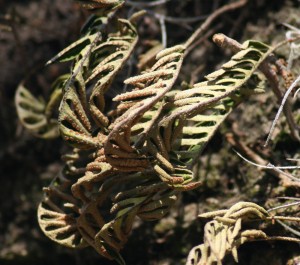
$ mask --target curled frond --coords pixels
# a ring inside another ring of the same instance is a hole
[[[115,34],[111,34],[105,42],[101,43],[94,48],[92,57],[91,66],[92,70],[86,81],[87,84],[92,80],[97,79],[96,83],[93,87],[92,93],[89,100],[89,106],[92,117],[98,125],[107,127],[109,123],[108,118],[104,116],[103,112],[105,105],[104,94],[109,88],[115,76],[128,60],[138,40],[138,36],[135,27],[128,21],[123,19],[119,19],[119,31]]]
[[[221,265],[224,258],[227,254],[231,254],[236,262],[238,262],[237,248],[246,242],[258,240],[282,240],[294,242],[298,242],[300,240],[288,237],[268,236],[262,230],[250,229],[244,230],[241,223],[243,223],[255,220],[255,221],[262,220],[273,220],[281,217],[271,217],[268,212],[263,207],[251,202],[241,202],[237,203],[227,210],[221,210],[205,213],[198,216],[202,218],[213,218],[214,220],[207,223],[204,228],[204,243],[192,249],[189,254],[186,265],[206,265],[219,264]]]
[[[165,105],[163,110],[166,114],[159,120],[157,125],[152,128],[153,131],[147,142],[149,150],[153,150],[150,155],[157,157],[156,173],[173,187],[181,189],[189,189],[197,187],[201,183],[197,182],[190,182],[194,179],[192,171],[182,177],[174,173],[176,168],[191,166],[195,158],[203,149],[217,129],[234,107],[235,107],[241,102],[243,98],[257,91],[262,91],[258,87],[260,79],[253,73],[259,66],[268,54],[270,49],[267,45],[253,41],[247,41],[243,46],[243,50],[238,53],[219,70],[207,76],[208,81],[203,82],[196,84],[192,87],[178,91],[171,91],[167,96],[167,102],[171,102]]]
[[[117,119],[111,127],[111,131],[108,137],[108,140],[105,146],[105,150],[106,154],[109,158],[109,162],[116,167],[120,166],[120,160],[124,160],[122,168],[128,167],[127,171],[136,171],[144,168],[148,166],[147,159],[137,153],[131,143],[131,128],[136,124],[137,124],[144,114],[162,100],[165,94],[172,89],[173,85],[176,80],[180,70],[183,59],[184,51],[184,47],[180,45],[163,50],[157,54],[156,59],[157,61],[151,69],[138,76],[129,78],[124,83],[132,85],[135,87],[131,92],[127,92],[118,96],[113,100],[122,102],[120,106],[127,104],[129,107],[127,111]],[[120,152],[125,153],[131,153],[133,157],[120,156]]]
[[[55,138],[59,136],[58,125],[57,120],[51,116],[51,111],[49,111],[53,108],[49,106],[53,104],[51,104],[61,100],[61,90],[55,90],[51,97],[51,103],[48,103],[47,107],[43,99],[39,99],[32,95],[32,94],[29,90],[25,88],[22,82],[18,87],[15,97],[15,104],[17,109],[17,113],[21,122],[23,126],[33,134],[38,137],[46,139]]]
[[[44,197],[38,208],[38,220],[41,228],[45,235],[54,241],[62,245],[73,248],[87,247],[87,243],[83,238],[77,227],[77,219],[80,215],[80,202],[72,196],[71,190],[71,186],[85,170],[84,166],[81,165],[85,163],[84,160],[88,159],[84,153],[74,149],[74,153],[65,156],[66,165],[64,169],[52,182],[50,186],[44,189]]]
[[[131,54],[134,47],[137,41],[137,36],[135,28],[129,21],[120,19],[119,22],[119,32],[110,35],[106,41],[93,43],[93,47],[86,47],[84,51],[80,52],[75,59],[73,73],[78,73],[74,77],[74,82],[65,88],[64,98],[60,110],[60,130],[62,135],[65,140],[74,146],[85,148],[94,148],[103,146],[99,138],[93,135],[92,124],[89,117],[91,116],[97,125],[103,129],[108,126],[109,122],[107,116],[103,113],[105,106],[104,94],[110,86],[115,76],[126,62]],[[92,92],[89,101],[87,101],[86,94],[87,86],[97,77],[97,82],[92,85]],[[83,55],[89,57],[83,62]]]
[[[78,75],[76,80],[73,84],[64,94],[63,101],[60,108],[60,113],[59,117],[60,129],[61,134],[64,140],[76,147],[85,148],[85,149],[94,148],[101,144],[92,134],[92,126],[87,115],[86,108],[86,87],[82,76]]]

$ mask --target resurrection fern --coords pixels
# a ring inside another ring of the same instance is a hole
[[[120,170],[133,171],[140,171],[147,168],[149,166],[146,157],[136,152],[135,148],[131,143],[131,128],[141,119],[145,112],[153,107],[157,103],[164,98],[165,94],[171,89],[178,75],[183,60],[184,50],[184,46],[176,46],[171,48],[165,49],[158,53],[156,57],[157,61],[151,69],[138,76],[130,78],[124,81],[127,84],[135,85],[135,90],[120,95],[115,100],[121,101],[130,106],[127,111],[118,118],[116,120],[110,127],[111,131],[108,136],[108,139],[105,145],[105,152],[111,164],[115,166],[122,162]],[[147,132],[147,127],[145,129]]]
[[[25,127],[33,134],[38,137],[48,139],[55,138],[59,136],[58,126],[58,122],[55,118],[55,110],[60,102],[62,97],[62,87],[65,81],[69,75],[63,75],[58,78],[52,85],[53,91],[47,104],[42,98],[36,98],[31,94],[29,90],[25,88],[24,84],[22,82],[18,87],[15,97],[15,103],[19,119],[24,127]]]
[[[200,218],[213,218],[214,220],[207,223],[204,229],[204,243],[192,249],[189,254],[186,265],[209,265],[216,264],[221,265],[223,260],[226,255],[231,253],[235,261],[238,262],[237,248],[246,242],[260,240],[282,240],[286,241],[299,242],[297,239],[286,237],[271,237],[266,235],[262,230],[250,229],[243,229],[243,225],[252,221],[261,221],[279,219],[281,217],[271,217],[265,209],[251,202],[239,202],[227,210],[220,210],[199,215]]]
[[[53,91],[47,104],[37,99],[21,84],[16,95],[16,104],[21,123],[34,134],[44,138],[56,137],[59,129],[61,137],[74,148],[72,153],[63,157],[65,166],[63,170],[44,191],[44,197],[38,208],[38,219],[42,230],[49,238],[62,245],[73,248],[91,246],[101,255],[124,264],[123,258],[119,254],[129,237],[134,221],[137,216],[146,221],[160,219],[167,214],[176,201],[180,192],[198,187],[201,183],[193,174],[192,167],[198,156],[218,128],[234,108],[251,95],[263,91],[259,86],[261,80],[255,72],[273,49],[258,41],[247,41],[241,46],[240,51],[218,70],[207,76],[208,80],[191,86],[187,85],[180,88],[175,83],[179,74],[187,50],[195,38],[195,34],[185,43],[161,50],[161,46],[155,44],[153,49],[142,57],[139,66],[144,71],[135,76],[127,78],[124,82],[129,89],[118,94],[110,103],[107,96],[117,76],[126,65],[138,42],[138,35],[135,24],[141,13],[135,14],[129,19],[116,19],[114,15],[116,10],[122,6],[123,1],[108,0],[78,1],[90,9],[100,9],[102,15],[92,15],[82,30],[81,38],[69,46],[47,63],[72,61],[71,73],[61,77],[54,83]],[[251,215],[261,219],[269,215],[261,208],[251,204],[242,204],[246,211],[233,208],[216,217],[206,228],[206,234],[211,237],[205,244],[194,250],[188,264],[198,264],[199,257],[194,253],[201,253],[201,264],[212,261],[219,261],[230,251],[237,260],[236,247],[251,237],[266,237],[262,232],[241,232],[241,222]],[[109,29],[110,33],[103,31],[111,19],[113,26]],[[53,117],[58,104],[58,123]],[[217,249],[210,244],[216,241]],[[221,228],[222,236],[217,233]],[[145,67],[153,62],[152,67]]]
[[[89,159],[86,152],[74,149],[73,153],[65,155],[62,158],[66,165],[63,170],[52,182],[50,186],[44,189],[44,197],[38,209],[38,216],[40,227],[47,236],[54,241],[65,246],[73,248],[84,247],[88,246],[79,231],[77,225],[77,219],[80,215],[80,202],[71,194],[71,187],[85,171],[85,164]]]

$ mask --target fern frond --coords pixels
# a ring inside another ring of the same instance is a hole
[[[86,87],[82,76],[79,73],[76,80],[73,84],[64,94],[63,100],[60,109],[59,121],[60,129],[61,134],[64,140],[76,147],[80,147],[82,149],[86,149],[95,148],[101,144],[92,134],[92,126],[87,115],[86,108]]]
[[[195,159],[227,116],[243,99],[257,91],[258,80],[254,73],[272,50],[266,45],[255,41],[245,42],[240,51],[217,71],[207,76],[207,81],[179,90],[174,88],[185,54],[190,42],[165,49],[157,53],[153,67],[123,82],[131,88],[113,99],[116,103],[110,110],[106,103],[106,97],[116,76],[129,59],[138,41],[138,36],[134,22],[142,13],[134,14],[130,20],[118,19],[118,29],[113,33],[101,36],[101,28],[110,20],[107,12],[115,10],[124,3],[120,0],[83,0],[79,2],[93,9],[101,8],[106,16],[94,15],[82,29],[82,38],[65,49],[50,61],[73,61],[71,73],[59,92],[64,94],[59,110],[59,129],[64,140],[82,151],[68,158],[65,170],[45,191],[45,197],[39,207],[39,222],[42,229],[47,236],[58,243],[75,248],[88,245],[93,247],[102,256],[124,263],[119,253],[127,241],[137,216],[144,220],[157,220],[166,215],[177,200],[180,191],[198,187],[201,183],[195,179],[192,168]],[[259,230],[251,231],[241,231],[241,222],[255,218],[266,219],[268,214],[263,209],[251,204],[241,204],[236,207],[216,213],[210,213],[215,218],[205,230],[208,240],[196,250],[202,255],[193,257],[194,261],[199,259],[205,262],[219,262],[230,250],[237,259],[237,246],[252,236],[263,237]],[[51,116],[51,109],[58,101],[54,96],[41,112],[47,118]],[[159,46],[142,57],[141,68],[151,61]]]
[[[84,57],[85,52],[87,47],[89,47],[95,40],[98,34],[95,33],[91,35],[89,34],[82,37],[78,40],[72,43],[61,51],[55,56],[46,63],[46,65],[48,65],[58,61],[59,62],[65,62],[73,60],[79,57],[79,56]]]
[[[112,215],[109,211],[111,204],[111,197],[116,187],[131,180],[136,180],[140,176],[131,176],[123,175],[122,178],[114,171],[107,172],[106,178],[101,180],[99,191],[94,193],[92,191],[94,186],[92,184],[90,187],[91,200],[84,203],[82,208],[82,212],[78,220],[78,228],[85,239],[91,246],[95,248],[97,252],[103,256],[110,258],[115,258],[120,249],[125,243],[131,229],[132,223],[136,213],[134,205],[138,199],[133,199],[129,209],[123,210],[123,214],[127,213],[131,216],[130,223],[128,217],[126,221],[121,218],[122,214],[121,213],[122,211]],[[85,185],[88,183],[83,178],[77,185]],[[126,225],[127,233],[126,238],[121,230],[125,227]],[[113,236],[116,232],[119,236],[119,240],[115,239]]]
[[[42,138],[47,139],[55,138],[59,136],[58,124],[57,120],[52,117],[52,113],[53,109],[61,99],[62,95],[61,90],[58,83],[63,80],[59,80],[56,87],[50,98],[50,102],[46,105],[44,100],[34,97],[30,91],[23,86],[22,82],[18,87],[15,97],[15,103],[19,119],[23,126],[33,134],[38,137]]]
[[[207,223],[204,229],[204,243],[192,249],[189,254],[186,265],[204,265],[221,264],[226,254],[232,254],[236,262],[238,262],[237,248],[241,245],[248,241],[254,240],[267,239],[267,235],[262,230],[242,230],[242,222],[244,222],[255,219],[265,220],[269,215],[265,209],[251,202],[239,202],[227,210],[202,214],[198,217],[205,218],[209,218],[214,217],[214,220]]]
[[[181,189],[188,189],[197,187],[200,183],[192,183],[193,173],[185,174],[181,178],[179,174],[174,174],[176,168],[185,167],[189,167],[193,164],[194,158],[198,156],[217,129],[234,107],[238,105],[243,98],[243,94],[247,96],[257,91],[258,79],[253,73],[270,52],[270,48],[264,44],[252,41],[248,41],[243,45],[244,49],[232,57],[230,61],[223,65],[221,69],[207,76],[208,81],[203,82],[196,84],[191,88],[180,91],[173,91],[167,95],[167,101],[170,102],[165,108],[166,115],[160,120],[156,128],[153,128],[152,136],[148,140],[147,145],[152,147],[152,154],[160,154],[165,159],[157,159],[158,164],[154,168],[162,180],[166,181],[173,187]],[[251,76],[254,80],[252,85],[249,80]]]
[[[85,63],[86,67],[79,68],[81,64],[82,57],[82,53],[79,54],[73,67],[80,70],[75,77],[75,81],[70,87],[66,87],[66,89],[60,111],[59,122],[60,120],[60,130],[62,135],[65,140],[76,147],[89,148],[101,147],[102,143],[98,137],[92,135],[92,124],[89,118],[90,115],[97,125],[104,130],[110,122],[107,117],[103,112],[105,106],[104,101],[104,95],[110,86],[115,76],[120,70],[130,56],[137,41],[137,36],[135,28],[129,21],[121,19],[119,22],[119,32],[110,35],[107,40],[93,46],[91,49],[91,54]],[[86,94],[87,86],[97,76],[97,82],[93,86],[91,96],[87,103]],[[76,72],[73,68],[73,73]]]
[[[80,202],[75,198],[73,196],[71,192],[71,186],[84,171],[85,173],[84,160],[88,161],[87,154],[81,151],[74,150],[74,153],[64,157],[66,165],[63,171],[56,177],[48,188],[44,188],[44,197],[38,208],[38,220],[41,228],[45,235],[54,241],[62,245],[73,248],[79,248],[88,246],[86,242],[79,231],[77,225],[77,219],[80,215],[80,207],[79,209]]]
[[[90,110],[94,120],[98,125],[107,127],[109,122],[108,119],[103,117],[104,103],[104,94],[109,88],[115,76],[124,65],[131,55],[138,40],[138,36],[135,27],[128,21],[123,19],[119,19],[119,25],[120,31],[116,34],[110,36],[107,41],[95,47],[93,51],[93,61],[91,62],[92,68],[91,75],[87,78],[86,83],[96,78],[97,78],[97,81],[93,88],[89,101]]]
[[[251,221],[268,220],[285,219],[289,217],[277,216],[270,216],[269,212],[262,207],[252,202],[238,202],[229,209],[227,210],[219,210],[198,215],[201,218],[213,218],[214,220],[207,223],[204,228],[204,243],[192,249],[189,254],[186,265],[207,265],[218,264],[222,265],[223,260],[227,254],[231,254],[236,262],[238,262],[238,255],[237,250],[239,246],[249,241],[264,240],[280,240],[294,242],[299,242],[300,240],[295,238],[275,236],[269,236],[262,231],[263,230],[251,229],[243,230],[242,223]],[[293,221],[299,221],[299,218],[294,218]]]
[[[150,70],[138,76],[130,78],[124,81],[126,84],[130,84],[136,87],[133,91],[122,94],[114,99],[116,101],[122,101],[121,106],[129,103],[129,109],[122,114],[110,127],[111,131],[105,146],[105,152],[109,162],[114,166],[118,168],[120,165],[120,161],[124,161],[121,166],[124,171],[126,166],[128,171],[138,171],[149,166],[146,158],[139,155],[131,144],[131,129],[143,116],[143,115],[160,101],[168,91],[172,89],[173,85],[176,80],[180,70],[183,59],[184,51],[184,47],[179,45],[171,48],[165,49],[159,53],[156,58],[157,61]],[[120,152],[133,154],[135,157],[129,157],[125,155],[119,156]]]
[[[103,184],[103,187],[108,187],[109,183],[114,185],[124,183],[127,187],[126,191],[117,193],[113,198],[114,204],[110,211],[113,216],[114,217],[101,228],[95,237],[95,243],[98,249],[108,247],[115,252],[118,253],[127,241],[129,236],[136,216],[138,216],[144,220],[156,220],[162,218],[165,214],[169,212],[170,208],[174,204],[177,199],[176,192],[169,189],[165,183],[159,182],[154,174],[148,174],[137,173],[133,174],[130,174],[119,180],[115,179],[112,179]],[[104,192],[107,189],[103,188]]]
[[[189,90],[182,91],[176,94],[174,98],[174,106],[180,107],[170,115],[164,119],[161,123],[167,123],[177,117],[190,117],[195,115],[204,108],[217,102],[227,97],[244,85],[250,78],[260,65],[269,55],[272,50],[270,47],[260,42],[254,41],[246,41],[242,46],[242,50],[233,56],[230,61],[224,64],[221,69],[206,76],[208,81],[195,84],[194,87]]]

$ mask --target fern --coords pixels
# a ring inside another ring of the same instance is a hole
[[[144,74],[124,80],[126,84],[134,85],[139,88],[116,97],[115,100],[122,100],[125,104],[132,103],[126,112],[119,117],[110,127],[111,131],[108,136],[108,139],[105,146],[105,153],[108,158],[110,163],[124,171],[139,171],[146,168],[148,165],[147,160],[134,151],[134,147],[131,146],[131,128],[140,120],[144,113],[156,104],[172,87],[177,77],[183,60],[184,48],[183,46],[177,46],[161,51],[156,57],[157,61],[151,69]]]
[[[249,241],[266,240],[281,240],[295,242],[300,241],[297,239],[286,237],[269,236],[261,230],[257,229],[243,229],[242,224],[253,221],[262,221],[279,219],[283,217],[275,216],[271,217],[268,211],[254,203],[248,202],[240,202],[233,205],[229,210],[220,210],[199,215],[200,218],[213,218],[214,220],[207,223],[204,229],[204,243],[192,249],[189,254],[186,265],[206,265],[219,264],[221,265],[226,254],[231,254],[236,262],[238,262],[238,255],[237,250],[239,246]]]
[[[241,95],[254,92],[255,87],[250,88],[251,84],[248,81],[255,71],[266,57],[271,49],[267,46],[259,42],[252,41],[248,41],[243,44],[243,49],[232,57],[230,61],[223,65],[221,69],[207,76],[208,81],[203,82],[196,84],[191,88],[186,90],[180,91],[174,95],[173,102],[175,109],[171,109],[168,115],[161,120],[160,125],[164,130],[166,135],[165,138],[170,139],[168,146],[169,151],[173,143],[176,146],[175,151],[183,163],[191,164],[195,155],[200,152],[230,111],[233,108],[242,100]],[[178,139],[178,130],[173,127],[182,127],[182,135],[180,140],[175,143],[175,139]],[[176,132],[173,136],[169,135],[172,130]],[[255,86],[257,86],[258,82],[254,82]],[[235,93],[239,88],[239,94]],[[180,148],[186,148],[181,152]]]
[[[207,81],[179,89],[175,85],[185,56],[194,35],[184,44],[164,49],[157,53],[152,67],[124,81],[131,89],[116,96],[112,107],[106,104],[106,97],[117,75],[127,63],[137,44],[138,38],[135,22],[140,13],[134,15],[129,19],[117,19],[117,29],[107,35],[100,32],[124,2],[119,0],[78,1],[89,8],[102,10],[102,15],[93,15],[83,28],[81,37],[48,62],[63,61],[72,61],[71,73],[55,83],[55,88],[48,105],[34,98],[24,87],[20,87],[16,96],[16,100],[19,116],[26,127],[35,134],[47,137],[55,130],[57,136],[57,121],[49,119],[53,114],[52,109],[60,102],[58,123],[60,133],[63,139],[74,148],[73,153],[65,158],[66,165],[63,171],[44,192],[44,197],[38,209],[39,224],[46,235],[57,243],[74,248],[90,246],[103,256],[124,263],[119,253],[128,240],[134,221],[137,216],[144,220],[157,220],[166,215],[177,200],[179,193],[183,190],[193,189],[201,185],[192,172],[193,163],[218,128],[234,108],[249,96],[262,90],[258,88],[259,79],[255,72],[271,51],[268,45],[255,41],[246,41],[240,51],[218,70],[207,76]],[[152,50],[140,60],[140,67],[144,68],[154,58]],[[236,227],[228,226],[226,231],[238,231],[238,222]],[[224,224],[214,223],[212,227],[217,229]],[[202,253],[209,253],[201,247]]]
[[[179,65],[177,65],[180,61],[177,47],[172,48],[174,55],[170,58],[178,63],[171,62],[169,58],[163,60],[168,62],[162,65],[159,60],[149,71],[144,74],[125,81],[141,87],[118,96],[114,100],[122,100],[121,104],[130,105],[129,110],[122,115],[116,121],[106,143],[105,150],[107,155],[113,156],[114,160],[110,158],[109,162],[125,160],[121,166],[128,165],[127,171],[138,170],[149,165],[144,157],[155,157],[155,161],[150,161],[154,170],[162,180],[174,187],[181,189],[187,189],[195,187],[201,183],[191,183],[194,174],[185,165],[191,165],[196,154],[200,152],[230,111],[234,107],[241,101],[238,95],[233,95],[237,89],[243,90],[253,73],[268,54],[269,46],[253,41],[244,43],[242,51],[238,53],[220,70],[209,75],[208,81],[197,84],[191,89],[180,91],[173,91],[166,95],[170,88],[158,79],[164,78],[164,74],[168,74],[167,81],[174,76],[161,70],[156,70],[157,65],[167,68],[172,67],[171,73],[178,74]],[[134,145],[143,146],[145,142],[147,147],[143,155],[143,149],[134,156]],[[132,143],[131,128],[139,131]],[[143,118],[147,122],[142,122],[139,126],[133,127]],[[168,54],[168,49],[161,53]],[[184,49],[180,47],[183,57]],[[145,86],[142,82],[150,82]],[[154,78],[156,84],[152,84]],[[166,88],[163,92],[161,88]],[[157,103],[160,98],[161,103]],[[127,156],[130,151],[130,157]]]
[[[74,150],[73,154],[65,155],[63,158],[66,164],[64,169],[52,182],[50,186],[44,189],[44,197],[38,208],[38,218],[41,229],[50,239],[62,245],[73,248],[87,247],[87,243],[79,232],[77,225],[77,219],[80,214],[79,201],[73,197],[70,187],[76,182],[78,178],[85,170],[84,164],[82,161],[87,160],[88,162],[87,154],[82,151]]]
[[[47,104],[43,98],[37,98],[25,87],[22,82],[18,87],[15,97],[15,103],[18,115],[21,122],[23,126],[36,136],[41,138],[48,139],[55,138],[59,136],[58,123],[55,117],[55,110],[60,102],[62,97],[62,88],[65,82],[69,75],[61,75],[52,85],[52,89],[53,91]]]
[[[83,146],[86,148],[96,147],[99,143],[97,137],[92,136],[92,130],[87,111],[88,105],[91,116],[98,126],[105,128],[109,122],[108,118],[102,113],[105,107],[104,98],[104,94],[108,89],[114,77],[128,59],[137,41],[137,35],[135,30],[129,21],[123,20],[119,20],[120,31],[114,35],[110,35],[107,40],[93,46],[91,53],[93,55],[88,60],[86,68],[85,67],[75,76],[76,81],[72,86],[68,88],[64,95],[59,118],[60,122],[60,131],[65,140],[71,143],[75,146]],[[97,82],[92,86],[92,92],[89,101],[86,100],[86,86],[96,77],[98,78]],[[73,72],[75,72],[83,57],[80,53],[75,64]]]

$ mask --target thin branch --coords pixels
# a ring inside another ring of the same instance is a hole
[[[194,23],[200,20],[207,18],[207,15],[192,17],[186,17],[180,18],[182,17],[176,17],[166,16],[162,14],[157,13],[150,10],[146,10],[147,13],[153,16],[154,16],[159,19],[163,18],[166,21],[170,23],[178,24],[183,23]]]
[[[300,198],[293,197],[281,196],[282,197],[277,197],[277,199],[282,199],[289,200],[300,201]]]
[[[234,10],[243,6],[247,3],[247,0],[241,0],[236,2],[225,5],[220,8],[216,10],[209,16],[207,18],[203,24],[199,27],[185,43],[185,45],[187,48],[186,53],[189,53],[190,51],[189,46],[206,30],[207,30],[211,23],[218,17],[224,13],[225,13],[229,11]]]
[[[282,216],[272,216],[268,217],[265,219],[270,220],[275,221],[273,220],[279,221],[283,221],[296,222],[300,222],[300,217],[283,216]]]
[[[154,16],[158,19],[161,26],[162,34],[162,40],[163,44],[166,44],[166,37],[167,35],[165,27],[165,21],[171,23],[178,24],[182,26],[182,23],[192,23],[207,17],[203,24],[198,28],[186,42],[185,44],[186,48],[187,46],[186,55],[195,47],[194,46],[190,47],[193,42],[206,30],[207,30],[213,21],[222,14],[235,9],[241,7],[246,4],[248,0],[241,0],[236,2],[225,5],[218,9],[214,11],[211,15],[207,16],[201,16],[189,18],[177,18],[165,16],[161,14],[156,13],[150,10],[146,10],[149,14]],[[150,3],[142,2],[137,2],[127,1],[126,3],[131,6],[133,6],[137,8],[141,8],[147,6],[153,6],[163,4],[168,1],[155,1]],[[166,47],[166,45],[163,46]]]
[[[235,150],[233,151],[241,158],[248,163],[260,168],[267,169],[300,169],[300,166],[275,166],[271,164],[270,163],[266,165],[262,165],[251,161],[246,158],[240,154],[240,153]],[[299,181],[299,179],[296,180]]]
[[[239,141],[235,139],[235,138],[232,133],[231,133],[226,134],[226,138],[229,143],[240,150],[256,162],[253,162],[248,159],[244,158],[241,154],[236,151],[235,152],[244,160],[250,164],[251,164],[259,168],[261,168],[267,171],[274,176],[280,178],[283,183],[284,186],[300,186],[299,179],[288,173],[281,170],[280,168],[287,169],[293,169],[295,168],[287,167],[277,167],[269,163],[262,158],[248,147]],[[267,165],[263,165],[261,164],[265,164],[268,163]],[[297,168],[296,169],[300,168],[300,166]]]
[[[292,228],[283,222],[279,220],[276,221],[285,228],[285,229],[299,237],[300,237],[300,232]]]
[[[167,46],[167,33],[166,29],[165,20],[161,17],[159,20],[160,25],[161,29],[161,33],[162,43],[163,48],[166,48]]]
[[[292,206],[299,205],[300,203],[300,201],[295,201],[297,202],[294,202],[278,206],[272,208],[266,211],[270,212],[275,211],[279,209],[287,208]]]
[[[300,29],[293,26],[287,23],[283,23],[281,24],[293,31],[299,32],[300,34]]]
[[[270,130],[266,141],[264,145],[265,146],[267,145],[273,133],[277,122],[281,113],[288,98],[288,97],[290,94],[300,81],[300,74],[288,89],[285,94],[281,102],[280,107],[274,119]]]
[[[126,5],[139,8],[146,7],[158,6],[159,5],[165,4],[171,0],[158,0],[150,2],[136,2],[128,0],[126,2]]]
[[[275,236],[270,236],[272,237],[268,237],[263,239],[259,239],[257,240],[270,241],[286,241],[291,242],[300,243],[300,239],[295,238],[291,237]],[[256,241],[255,239],[254,241]],[[252,242],[252,239],[251,240]]]

